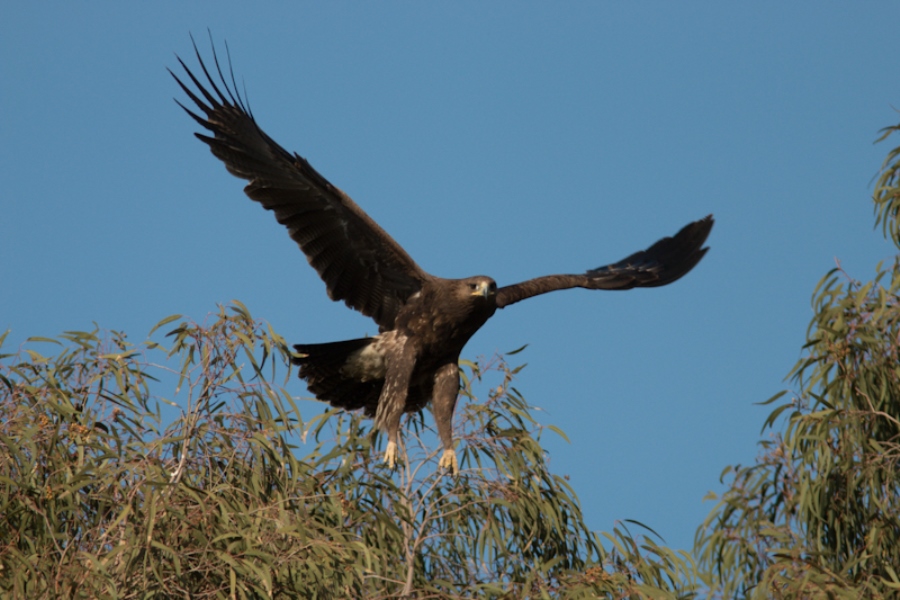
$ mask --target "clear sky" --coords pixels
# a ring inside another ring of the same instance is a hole
[[[275,218],[242,195],[242,186],[191,134],[198,128],[171,100],[180,93],[164,68],[176,66],[176,51],[193,65],[190,31],[208,52],[207,27],[219,46],[225,39],[260,125],[283,146],[299,153],[350,195],[430,272],[445,277],[491,274],[501,285],[544,274],[579,271],[617,260],[709,213],[717,217],[708,255],[694,272],[670,287],[614,293],[577,290],[546,295],[500,311],[469,343],[462,356],[472,359],[529,345],[517,387],[572,443],[546,437],[554,472],[570,475],[591,527],[609,531],[619,519],[635,519],[654,527],[672,547],[690,547],[695,529],[713,505],[701,502],[726,465],[752,462],[768,407],[753,406],[787,386],[783,378],[801,355],[814,285],[839,260],[850,274],[865,281],[893,250],[873,228],[870,184],[890,144],[872,145],[882,127],[897,123],[900,89],[897,73],[897,2],[835,3],[510,2],[248,3],[30,2],[8,6],[0,23],[0,330],[11,329],[10,342],[99,326],[126,331],[138,343],[158,320],[177,312],[201,321],[220,304],[238,298],[291,342],[324,342],[375,333],[373,322],[327,299],[323,285]]]

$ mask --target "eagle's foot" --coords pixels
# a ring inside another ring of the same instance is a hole
[[[459,471],[457,458],[454,449],[445,449],[439,463],[439,468],[449,468],[452,475],[457,476]]]
[[[386,448],[385,452],[384,461],[390,469],[394,469],[397,457],[397,444],[393,441],[389,441]]]

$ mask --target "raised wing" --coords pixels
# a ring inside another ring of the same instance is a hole
[[[201,68],[211,91],[207,89],[179,57],[179,62],[202,98],[197,95],[170,70],[172,76],[203,114],[199,115],[175,100],[184,110],[214,136],[195,133],[225,165],[231,174],[250,181],[244,190],[249,197],[275,213],[278,222],[285,226],[325,283],[330,299],[343,301],[349,306],[374,319],[382,329],[391,329],[400,306],[431,277],[419,267],[403,248],[345,194],[329,182],[296,153],[291,155],[261,130],[238,92],[231,72],[231,88],[224,77],[213,48],[213,56],[221,88],[217,85],[203,61],[195,44],[194,49]]]
[[[710,232],[714,222],[713,217],[709,215],[682,228],[675,236],[663,238],[645,250],[637,252],[616,263],[590,270],[581,275],[553,275],[541,277],[498,289],[496,298],[497,306],[501,308],[530,297],[557,290],[579,287],[589,289],[623,290],[638,287],[657,287],[672,283],[686,274],[702,259],[709,248],[702,247]]]

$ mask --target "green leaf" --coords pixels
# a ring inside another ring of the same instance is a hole
[[[183,317],[179,314],[174,314],[165,318],[152,327],[149,333],[148,332],[148,337],[152,335],[156,330],[178,319]]]

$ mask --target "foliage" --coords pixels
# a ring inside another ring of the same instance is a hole
[[[876,224],[881,224],[885,236],[900,247],[900,146],[890,151],[882,166],[881,174],[876,183],[874,196],[876,219]],[[882,141],[888,138],[891,134],[900,130],[900,124],[884,129],[878,141]]]
[[[696,552],[703,577],[715,597],[880,598],[900,596],[900,329],[900,256],[889,270],[880,266],[873,281],[865,284],[852,280],[838,268],[827,274],[813,294],[814,317],[808,331],[805,354],[789,374],[799,390],[790,401],[776,407],[765,423],[764,429],[787,417],[784,431],[761,443],[762,454],[754,466],[725,469],[731,485],[696,536]],[[890,152],[875,190],[876,212],[884,230],[899,247],[900,147]],[[766,402],[775,403],[785,392]]]
[[[379,440],[358,417],[330,411],[306,423],[284,386],[291,376],[286,343],[237,302],[202,325],[183,321],[167,336],[166,346],[151,340],[133,346],[121,332],[68,332],[56,339],[32,339],[18,352],[0,356],[0,593],[13,597],[122,598],[384,598],[405,596],[419,598],[557,598],[561,597],[672,598],[689,596],[695,583],[691,558],[632,536],[624,526],[602,536],[588,530],[572,488],[549,470],[540,442],[543,430],[512,383],[517,370],[498,358],[481,367],[469,363],[457,424],[462,471],[458,479],[438,472],[435,437],[421,416],[407,419],[401,467],[394,473],[380,463]],[[180,416],[166,423],[166,405],[180,409]],[[475,403],[475,390],[488,387],[485,402]],[[57,353],[46,356],[35,349],[49,344]],[[160,389],[174,390],[168,399],[158,395]],[[166,318],[156,329],[181,319]]]

